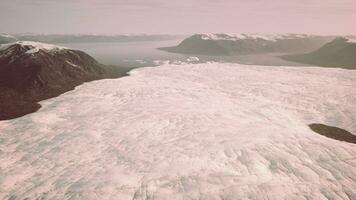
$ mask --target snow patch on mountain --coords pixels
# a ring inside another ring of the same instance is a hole
[[[278,34],[274,35],[270,34],[201,34],[201,39],[206,40],[228,40],[235,41],[249,39],[257,40],[259,39],[269,41],[275,41],[283,39],[289,39],[304,38],[308,37],[308,35],[302,34]]]
[[[56,45],[43,43],[39,42],[25,41],[18,41],[18,42],[6,44],[4,44],[0,46],[0,50],[6,50],[10,47],[14,45],[20,45],[23,47],[27,48],[29,49],[25,52],[28,54],[31,54],[36,53],[40,50],[49,51],[56,51],[66,49],[68,48]]]
[[[214,63],[202,64],[168,65],[135,69],[127,77],[86,83],[58,97],[41,102],[42,107],[38,112],[13,120],[0,122],[0,199],[128,199],[132,200],[145,199],[208,199],[212,200],[231,199],[351,199],[356,196],[355,165],[356,145],[330,139],[312,132],[307,125],[311,123],[322,123],[356,132],[356,89],[356,71],[340,69],[309,67],[276,67]]]
[[[348,43],[356,43],[356,38],[346,38]]]
[[[73,67],[81,69],[81,67],[80,66],[73,63],[67,60],[67,61],[65,62]]]

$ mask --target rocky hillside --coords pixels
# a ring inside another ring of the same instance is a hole
[[[40,107],[38,101],[53,97],[70,90],[76,86],[85,82],[103,78],[115,77],[123,75],[124,71],[115,70],[114,68],[101,65],[93,58],[87,54],[81,51],[69,49],[63,47],[41,43],[23,41],[0,46],[0,120],[15,118],[34,111]]]
[[[287,60],[298,62],[315,65],[330,67],[339,67],[352,69],[356,69],[356,40],[351,38],[339,37],[328,43],[317,50],[310,53],[302,54],[286,55],[281,57]]]
[[[334,38],[331,36],[316,36],[301,34],[273,35],[243,34],[236,35],[222,34],[196,34],[182,41],[178,46],[172,47],[164,47],[159,49],[171,52],[187,54],[214,55],[240,55],[264,53],[268,53],[305,52],[315,50]]]

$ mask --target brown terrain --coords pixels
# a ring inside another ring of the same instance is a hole
[[[23,43],[19,42],[0,48],[0,120],[6,120],[16,118],[36,111],[41,107],[37,102],[56,96],[73,89],[77,86],[85,82],[106,78],[113,78],[125,75],[129,69],[120,68],[111,66],[105,66],[99,63],[93,58],[87,54],[81,51],[62,48],[46,49],[38,48],[34,45],[42,43]]]
[[[322,124],[310,124],[309,127],[315,132],[326,137],[345,142],[352,143],[356,144],[356,135],[355,135],[350,132],[340,128],[326,125]]]

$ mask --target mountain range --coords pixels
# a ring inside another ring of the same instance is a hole
[[[147,41],[158,41],[173,40],[184,37],[180,35],[156,35],[136,34],[128,35],[88,35],[90,34],[84,35],[71,35],[49,34],[50,35],[42,34],[15,34],[11,35],[7,34],[0,34],[0,44],[4,44],[6,43],[18,41],[33,41],[47,43],[90,43],[101,42],[105,43],[108,42],[124,42]]]
[[[183,40],[179,45],[172,47],[164,47],[159,49],[170,52],[187,54],[210,55],[245,55],[250,54],[273,53],[287,53],[306,52],[314,50],[332,40],[335,36],[321,36],[301,34],[268,35],[254,34],[240,34],[236,35],[224,34],[196,34]]]

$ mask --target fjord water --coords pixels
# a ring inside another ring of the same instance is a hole
[[[182,62],[189,62],[189,58],[193,56],[198,58],[200,61],[194,61],[202,63],[211,61],[220,62],[225,62],[245,64],[251,64],[275,66],[302,66],[303,64],[283,60],[277,57],[276,54],[262,54],[238,56],[218,56],[194,55],[171,53],[157,49],[161,47],[175,46],[179,44],[182,40],[168,40],[166,41],[148,41],[126,42],[100,43],[65,43],[60,45],[71,48],[81,50],[86,52],[103,64],[132,67],[157,66],[166,63],[176,64]]]
[[[61,45],[71,48],[81,50],[86,52],[92,56],[100,62],[104,64],[110,65],[129,66],[139,67],[157,65],[157,61],[170,60],[181,61],[185,61],[189,56],[185,55],[170,53],[156,49],[163,46],[170,46],[178,44],[181,41],[177,40],[169,40],[167,41],[148,41],[126,42],[100,43],[66,43]]]

